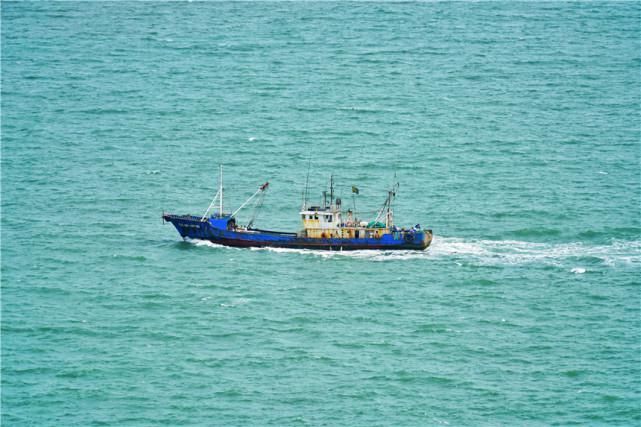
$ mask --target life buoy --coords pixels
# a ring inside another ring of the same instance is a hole
[[[405,241],[409,243],[413,242],[414,240],[414,234],[412,233],[405,233],[404,238]]]

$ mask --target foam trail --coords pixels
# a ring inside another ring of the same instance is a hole
[[[509,240],[466,240],[454,238],[435,239],[431,252],[434,257],[457,257],[473,260],[483,264],[517,264],[536,263],[560,266],[569,261],[589,258],[600,261],[609,266],[641,264],[641,241],[630,241],[616,240],[607,245],[591,245],[580,242],[562,243],[551,244]],[[576,270],[585,270],[582,266]]]

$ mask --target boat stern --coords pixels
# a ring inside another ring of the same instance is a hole
[[[431,243],[433,238],[433,234],[431,229],[427,229],[422,232],[423,236],[421,243],[421,249],[425,249],[430,246]]]

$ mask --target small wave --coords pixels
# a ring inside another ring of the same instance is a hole
[[[113,254],[112,253],[111,258],[115,259],[131,261],[145,261],[148,259],[143,255],[138,255],[118,254]]]
[[[632,239],[641,237],[641,228],[637,227],[616,227],[614,228],[607,228],[600,230],[590,230],[579,233],[578,236],[581,240],[598,240],[607,241],[613,238],[616,239]]]
[[[510,233],[517,237],[535,237],[556,236],[562,233],[560,230],[556,229],[538,227],[536,228],[525,228],[516,230]]]
[[[250,300],[246,298],[238,298],[226,303],[221,303],[220,306],[225,308],[230,307],[235,307],[241,305],[247,304],[251,301]]]

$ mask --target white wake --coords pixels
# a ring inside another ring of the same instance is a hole
[[[484,265],[513,265],[534,263],[561,267],[572,263],[572,273],[583,274],[587,268],[580,263],[600,262],[608,266],[625,265],[641,265],[641,241],[614,240],[610,244],[596,245],[582,242],[562,243],[541,243],[511,240],[477,240],[435,236],[431,246],[424,251],[392,250],[321,251],[317,250],[277,248],[249,248],[254,251],[266,251],[287,254],[298,254],[326,258],[339,258],[343,257],[373,261],[426,260],[451,260],[458,263],[472,263]],[[237,250],[247,249],[230,248],[207,241],[199,240],[186,240],[194,245]]]

